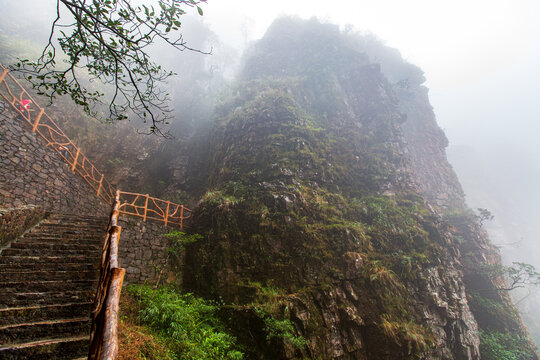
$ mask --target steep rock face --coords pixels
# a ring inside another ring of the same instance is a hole
[[[429,103],[427,88],[419,86],[404,89],[398,87],[396,92],[399,97],[400,110],[408,116],[402,127],[404,136],[406,140],[409,162],[419,191],[439,212],[465,208],[464,194],[456,175],[447,160],[445,150],[448,145],[448,141],[445,135],[436,122],[433,110]]]
[[[435,213],[426,207],[411,176],[401,126],[405,118],[399,110],[399,103],[391,85],[376,66],[369,63],[365,55],[346,45],[336,27],[310,22],[300,24],[287,19],[275,22],[263,40],[253,49],[246,63],[243,80],[234,97],[217,111],[208,191],[199,205],[194,221],[194,230],[204,236],[204,240],[188,248],[184,284],[201,294],[222,298],[226,302],[225,315],[237,325],[238,336],[251,358],[405,359],[417,357],[435,359],[479,359],[479,341],[477,324],[469,308],[457,244],[449,226]]]
[[[450,231],[457,244],[456,258],[462,263],[467,298],[474,316],[479,325],[481,342],[481,354],[484,359],[514,358],[519,359],[537,359],[533,344],[521,319],[510,298],[508,291],[502,290],[508,288],[501,263],[501,258],[497,248],[492,245],[477,216],[465,205],[465,197],[456,175],[446,158],[445,148],[448,142],[443,132],[438,126],[427,95],[427,89],[418,82],[398,80],[393,73],[389,75],[393,78],[395,92],[399,99],[400,109],[408,117],[402,126],[411,173],[419,191],[437,213],[451,226]],[[401,63],[397,68],[409,66]]]

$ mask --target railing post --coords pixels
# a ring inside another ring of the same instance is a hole
[[[74,158],[74,161],[71,169],[73,173],[75,169],[78,159],[80,152],[80,148],[77,148],[76,154]],[[102,179],[103,179],[103,175],[102,174],[102,178],[100,181],[100,186],[101,188]],[[99,194],[99,189],[98,191],[98,196]]]
[[[99,182],[99,186],[97,192],[97,196],[99,196],[102,188],[102,184],[104,175],[102,174]]]
[[[9,70],[5,68],[2,73],[1,75],[0,73],[0,82],[4,80],[9,71]]]
[[[166,210],[164,221],[164,226],[166,227],[168,222],[168,218],[170,205],[170,201],[167,201],[167,205]]]
[[[180,220],[180,229],[183,230],[183,226],[184,212],[184,206],[182,205],[181,204]]]
[[[146,221],[148,206],[149,195],[147,194],[145,195],[146,197],[144,211],[143,221]]]
[[[32,127],[32,131],[35,132],[36,132],[38,126],[41,118],[44,113],[44,109],[42,107],[36,117],[36,118]]]

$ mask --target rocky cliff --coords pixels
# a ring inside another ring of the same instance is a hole
[[[188,248],[184,283],[197,293],[224,300],[223,317],[228,319],[251,359],[319,358],[324,359],[489,359],[484,340],[481,347],[481,334],[518,334],[525,350],[519,359],[536,359],[517,315],[499,314],[502,324],[491,324],[480,319],[486,314],[486,302],[511,314],[510,300],[496,289],[497,281],[468,264],[496,264],[499,258],[473,216],[465,209],[462,190],[444,154],[446,141],[433,116],[425,88],[408,78],[398,79],[390,63],[374,64],[359,38],[341,33],[337,27],[313,21],[302,22],[290,19],[277,20],[246,57],[242,77],[229,99],[217,109],[210,144],[207,189],[197,209],[193,229],[205,238]]]

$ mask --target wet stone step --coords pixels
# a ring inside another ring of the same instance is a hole
[[[0,264],[0,273],[7,272],[28,272],[30,268],[39,271],[90,271],[95,270],[99,271],[99,262],[95,261],[91,262],[71,262],[67,261],[66,263],[42,263],[37,267],[33,267],[29,268],[27,263],[22,263]]]
[[[12,265],[15,264],[27,264],[27,266],[33,265],[44,264],[60,264],[68,262],[69,263],[79,262],[84,263],[91,263],[93,259],[95,261],[97,256],[94,254],[87,254],[89,255],[68,256],[70,257],[60,256],[0,256],[0,264]]]
[[[84,358],[88,355],[89,340],[89,336],[80,336],[78,337],[71,337],[59,339],[49,339],[14,345],[0,345],[0,359],[7,360],[69,360]]]
[[[102,237],[107,233],[104,231],[92,232],[78,233],[72,234],[74,233],[62,232],[50,232],[44,231],[42,232],[29,232],[24,234],[22,238],[37,238],[60,239],[72,239],[76,238],[85,239],[93,239]]]
[[[99,277],[99,268],[108,219],[59,214],[53,215],[10,244],[9,248],[4,249],[0,254],[0,345],[0,359],[85,359],[88,353],[90,322],[90,315]]]
[[[92,238],[101,237],[105,235],[106,231],[89,232],[81,233],[62,232],[58,232],[50,231],[52,232],[45,231],[40,232],[29,232],[24,234],[23,238],[31,237],[56,238],[64,238],[68,239],[77,238],[88,238],[88,239]]]
[[[3,289],[2,293],[11,292],[56,292],[72,290],[79,290],[84,291],[96,288],[97,286],[98,279],[84,280],[78,280],[62,279],[64,280],[42,281],[37,280],[33,281],[5,282],[0,283],[0,288]],[[0,294],[0,298],[2,298],[4,294]]]
[[[0,271],[0,282],[30,281],[40,280],[44,281],[59,280],[92,280],[97,279],[99,275],[99,271],[95,270],[87,270],[63,271],[55,270],[43,271],[39,270],[33,271],[29,271],[25,266],[24,271]]]
[[[67,220],[70,221],[86,221],[103,222],[107,223],[109,219],[107,216],[90,216],[86,215],[68,214],[52,214],[52,215],[48,217],[47,221],[63,221]]]
[[[72,225],[68,226],[51,224],[44,224],[34,228],[30,231],[31,233],[40,232],[51,233],[53,232],[58,233],[62,233],[79,234],[84,233],[83,229],[89,232],[95,233],[99,233],[105,230],[105,226],[95,225]]]
[[[46,338],[54,333],[56,338],[64,337],[89,335],[91,322],[89,318],[76,318],[74,319],[66,319],[28,323],[12,325],[0,326],[0,343],[5,344],[29,341]]]
[[[30,247],[33,248],[47,249],[58,250],[100,250],[103,248],[99,245],[94,243],[81,244],[73,243],[51,243],[35,241],[31,242],[22,242],[18,241],[11,244],[10,247],[12,249],[25,249]]]
[[[45,247],[29,247],[24,249],[18,248],[7,248],[2,251],[2,255],[7,256],[61,256],[65,257],[78,256],[91,256],[94,258],[99,255],[101,251],[99,248],[87,249],[53,249]]]
[[[77,290],[73,290],[58,292],[28,292],[22,293],[18,292],[4,291],[0,292],[0,309],[15,307],[35,306],[44,305],[63,304],[79,302],[88,302],[93,300],[95,289],[83,291]]]
[[[47,246],[51,246],[56,245],[69,247],[70,246],[78,246],[97,247],[101,248],[103,244],[103,239],[89,238],[91,239],[83,239],[79,238],[73,239],[49,238],[19,238],[16,242],[12,243],[10,247],[16,244],[22,248],[27,247],[34,247],[34,244],[38,243]]]
[[[32,322],[56,319],[83,318],[91,316],[92,302],[87,302],[85,303],[77,303],[59,304],[39,306],[15,307],[12,308],[0,309],[0,326],[11,325]]]
[[[52,227],[38,227],[40,228],[35,228],[25,233],[26,235],[39,234],[43,234],[51,236],[52,235],[59,235],[63,234],[70,235],[89,235],[93,236],[97,235],[104,234],[106,229],[102,228],[91,229],[86,227],[82,227],[82,228],[78,230],[66,229],[59,229]]]

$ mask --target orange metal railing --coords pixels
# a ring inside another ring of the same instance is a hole
[[[191,210],[183,206],[149,196],[148,194],[144,195],[136,193],[132,193],[119,191],[119,194],[122,199],[119,208],[120,212],[124,214],[140,217],[145,221],[148,219],[163,221],[166,227],[169,223],[178,223],[182,229],[184,226],[184,220],[189,218],[192,212]]]
[[[31,126],[33,132],[41,136],[53,150],[57,152],[66,162],[70,167],[71,171],[78,174],[95,190],[97,195],[109,204],[113,203],[117,191],[104,177],[82,152],[66,135],[10,73],[8,69],[0,65],[0,96],[6,100],[20,115],[23,120]],[[185,220],[191,216],[191,210],[181,205],[142,194],[125,192],[119,192],[120,198],[119,213],[143,218],[144,222],[149,219],[163,222],[165,226],[176,224],[182,229],[185,225]]]
[[[31,127],[33,132],[41,136],[53,150],[54,150],[69,164],[71,171],[77,173],[95,190],[97,195],[110,204],[113,202],[115,192],[113,187],[95,167],[81,151],[64,133],[10,73],[7,69],[0,65],[2,72],[0,76],[0,94],[20,115]]]

